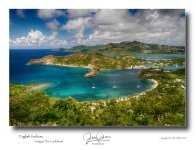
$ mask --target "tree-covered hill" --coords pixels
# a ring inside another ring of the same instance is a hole
[[[72,51],[76,52],[81,51],[94,51],[104,53],[113,53],[111,52],[120,53],[170,53],[168,54],[177,53],[184,53],[185,51],[185,47],[183,46],[172,46],[166,45],[150,44],[137,41],[131,41],[133,42],[126,41],[125,42],[117,43],[109,43],[105,45],[88,46],[82,45],[75,46],[71,48],[64,50],[67,51]]]
[[[77,53],[73,54],[65,56],[51,56],[51,55],[43,57],[44,58],[38,59],[34,59],[29,61],[28,64],[32,64],[53,65],[61,66],[80,67],[85,67],[91,69],[91,73],[90,76],[94,76],[98,71],[112,69],[124,69],[130,67],[135,67],[142,64],[145,60],[128,56],[106,56],[99,53]]]
[[[141,77],[149,79],[155,79],[160,83],[155,89],[148,91],[144,94],[139,96],[128,96],[126,99],[122,100],[115,98],[109,100],[92,102],[79,102],[75,99],[71,97],[63,98],[56,98],[46,95],[44,92],[36,90],[29,90],[33,85],[22,85],[10,84],[10,125],[13,126],[136,126],[136,127],[140,126],[165,127],[165,126],[180,127],[186,126],[186,116],[185,105],[186,101],[185,88],[185,78],[184,69],[172,72],[166,72],[160,69],[146,69],[141,72]]]

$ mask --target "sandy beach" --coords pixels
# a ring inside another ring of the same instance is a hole
[[[53,85],[51,84],[53,83],[45,83],[41,84],[34,86],[33,87],[28,90],[30,91],[35,90],[39,90],[47,88]]]
[[[90,70],[90,71],[83,76],[87,77],[91,77],[96,75],[98,73],[94,70],[94,66],[93,65],[83,66],[72,65],[68,64],[69,65],[65,64],[55,64],[55,65],[49,62],[41,65],[45,65],[57,66],[64,67],[73,67],[73,68],[77,67],[86,68]],[[151,87],[151,88],[143,92],[139,93],[134,96],[133,97],[137,98],[142,95],[143,95],[147,92],[154,89],[158,86],[158,81],[157,81],[153,79],[148,79],[150,80],[154,83]],[[51,83],[46,83],[36,86],[33,87],[29,90],[40,90],[51,86]],[[140,68],[140,69],[147,68],[146,66],[141,65],[139,66],[132,66],[127,68],[127,69]],[[119,98],[117,101],[128,100],[128,98],[126,97],[122,97],[124,98]]]
[[[151,88],[143,92],[136,94],[138,95],[132,96],[136,98],[137,98],[142,95],[143,95],[148,91],[155,89],[158,85],[159,84],[158,81],[157,81],[153,79],[148,79],[150,80],[154,83]],[[128,97],[122,97],[124,98],[119,98],[115,101],[118,102],[123,101],[127,101],[128,99]],[[97,102],[92,102],[92,104],[96,106],[97,104]],[[105,100],[101,101],[105,103]]]
[[[133,96],[137,98],[139,96],[143,95],[147,92],[154,89],[158,86],[158,81],[157,81],[153,79],[148,79],[154,83],[152,87],[149,89],[143,92],[139,93],[135,96]]]
[[[151,90],[157,87],[158,85],[158,81],[154,80],[155,79],[150,79],[154,84],[150,90]]]
[[[142,95],[143,95],[147,92],[154,89],[158,86],[158,81],[157,81],[153,79],[148,79],[154,83],[151,88],[143,92],[136,94],[138,95],[132,96],[136,98],[137,98]],[[119,99],[118,98],[117,102],[121,101],[125,101],[129,99],[126,97],[124,97]]]

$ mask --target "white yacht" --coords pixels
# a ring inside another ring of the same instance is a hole
[[[95,88],[94,83],[93,84],[92,88],[94,89]]]

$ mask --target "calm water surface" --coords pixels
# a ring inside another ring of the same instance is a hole
[[[63,98],[71,96],[81,101],[88,100],[97,100],[106,99],[114,97],[124,97],[130,95],[134,95],[138,93],[142,92],[150,88],[154,84],[148,80],[139,80],[138,76],[141,70],[140,69],[122,70],[109,70],[101,72],[95,77],[91,78],[85,78],[84,74],[90,70],[83,68],[73,68],[52,66],[36,65],[25,65],[31,59],[41,58],[44,56],[49,55],[62,56],[72,54],[67,52],[54,51],[50,49],[47,50],[10,50],[10,82],[23,84],[27,84],[35,82],[42,83],[51,83],[52,86],[44,90],[46,94],[56,97]]]
[[[133,54],[135,55],[131,55],[137,58],[142,58],[148,60],[155,60],[170,59],[176,59],[185,58],[185,55],[177,54]]]

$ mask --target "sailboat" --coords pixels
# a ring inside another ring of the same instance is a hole
[[[93,84],[92,88],[94,89],[95,88],[94,83]]]
[[[113,88],[117,88],[117,86],[113,85],[112,89]]]
[[[137,88],[140,88],[142,86],[138,85],[137,84]]]

